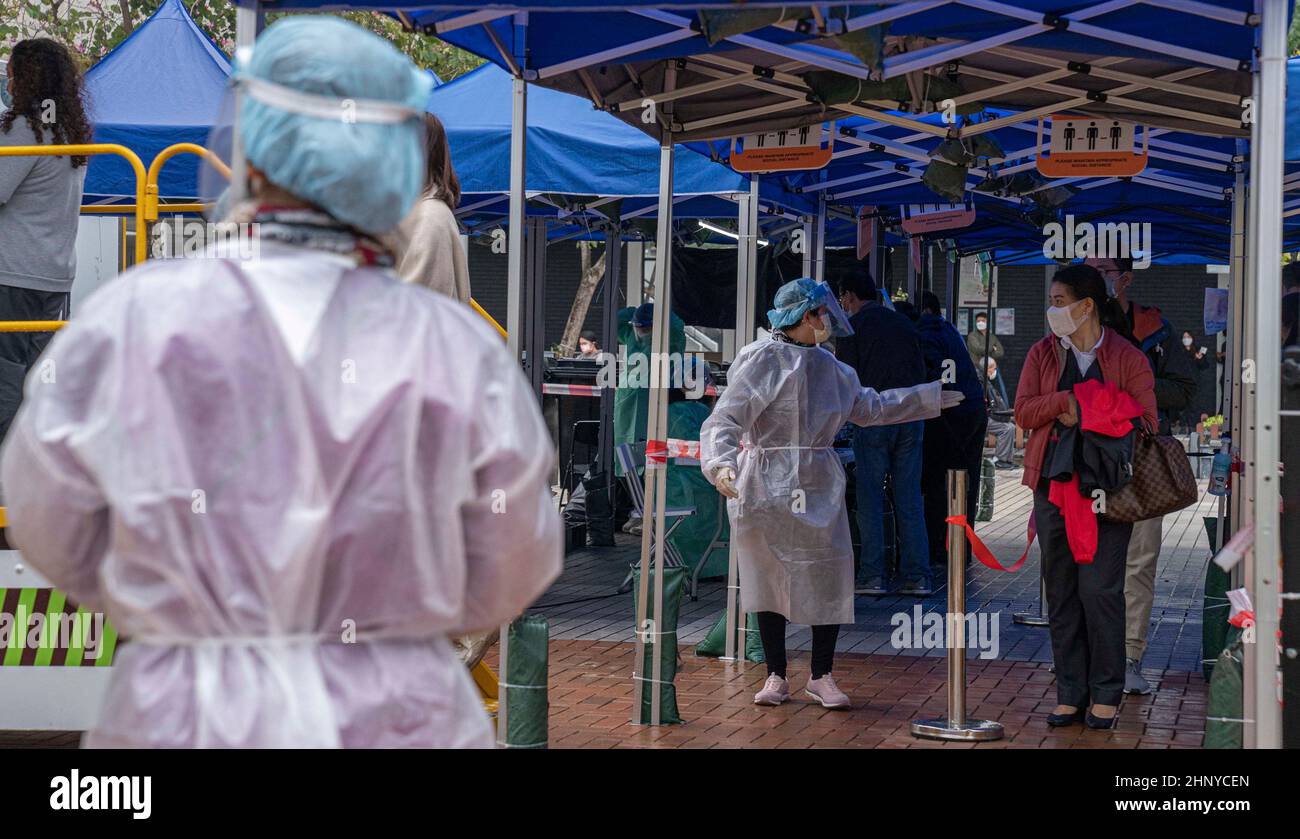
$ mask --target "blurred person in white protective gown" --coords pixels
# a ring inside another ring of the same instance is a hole
[[[297,17],[276,22],[236,64],[235,85],[242,91],[238,137],[250,164],[246,198],[234,204],[258,226],[252,258],[214,249],[204,258],[150,261],[104,287],[54,340],[26,386],[27,397],[2,454],[12,536],[27,561],[83,607],[103,611],[122,636],[100,720],[85,740],[89,746],[230,747],[491,747],[494,734],[477,692],[447,637],[491,628],[523,611],[559,573],[561,562],[560,522],[548,490],[554,455],[535,400],[496,333],[463,304],[398,279],[378,238],[400,220],[420,194],[427,77],[385,41],[337,18]],[[352,120],[330,119],[345,102]]]

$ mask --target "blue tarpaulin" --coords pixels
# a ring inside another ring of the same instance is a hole
[[[231,65],[225,55],[191,19],[180,0],[165,0],[155,13],[85,74],[85,85],[95,129],[95,142],[123,144],[139,155],[146,168],[162,148],[184,141],[204,145],[211,125],[218,115]],[[104,155],[92,157],[84,187],[88,202],[103,197],[135,197],[135,180],[130,166],[120,158]],[[193,198],[197,196],[198,157],[183,154],[166,164],[161,173],[159,195],[164,198]]]
[[[589,100],[531,85],[528,92],[527,189],[532,192],[601,196],[657,196],[659,184],[659,143],[608,114],[595,110]],[[454,165],[464,193],[508,193],[509,186],[512,80],[506,72],[489,63],[435,90],[428,108],[446,124]],[[748,191],[748,180],[727,167],[679,148],[674,169],[674,194],[699,195]]]
[[[1287,99],[1286,122],[1285,159],[1289,161],[1300,161],[1300,57],[1288,59],[1287,68]]]

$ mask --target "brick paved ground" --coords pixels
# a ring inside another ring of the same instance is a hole
[[[856,623],[841,632],[835,677],[857,704],[851,712],[829,712],[800,698],[778,709],[758,709],[749,701],[766,674],[761,665],[733,665],[693,656],[693,649],[723,609],[726,597],[722,583],[704,583],[699,600],[684,603],[679,627],[684,665],[676,679],[680,709],[688,724],[654,729],[631,726],[632,597],[613,594],[640,546],[621,534],[619,548],[577,551],[566,558],[565,572],[533,609],[551,619],[551,742],[554,747],[674,746],[697,747],[773,746],[930,747],[940,744],[912,739],[907,724],[918,715],[943,716],[945,704],[945,650],[897,650],[889,643],[892,616],[920,604],[926,613],[943,613],[947,591],[940,585],[930,599],[858,597]],[[1194,747],[1202,743],[1207,691],[1200,673],[1201,607],[1204,572],[1210,553],[1199,517],[1213,514],[1213,500],[1206,496],[1201,503],[1166,520],[1145,672],[1160,688],[1150,697],[1125,697],[1118,728],[1110,732],[1047,729],[1044,718],[1054,704],[1047,631],[1013,624],[1012,613],[1037,610],[1038,582],[1037,548],[1020,572],[1008,575],[973,565],[968,587],[968,609],[998,616],[999,660],[969,660],[968,713],[1002,721],[1008,736],[986,747]],[[1022,552],[1031,496],[1014,471],[998,473],[994,521],[977,524],[977,532],[1006,563]],[[79,732],[0,732],[0,747],[76,747]],[[799,691],[805,681],[810,634],[806,627],[790,627],[791,683]]]
[[[1201,667],[1202,612],[1204,577],[1210,554],[1201,517],[1215,514],[1217,500],[1203,493],[1201,503],[1166,518],[1162,550],[1157,569],[1155,604],[1144,667],[1152,674],[1164,670],[1191,671]],[[619,534],[619,547],[574,551],[566,559],[564,573],[532,611],[549,617],[552,639],[633,641],[632,594],[614,594],[639,552],[639,540]],[[1023,569],[1011,575],[972,564],[967,586],[967,610],[996,615],[999,629],[999,659],[1051,663],[1051,650],[1046,630],[1013,623],[1013,614],[1038,610],[1039,578],[1038,549],[1035,545]],[[944,655],[944,651],[895,650],[890,643],[891,619],[896,613],[910,613],[918,602],[927,614],[946,611],[946,581],[937,580],[933,596],[920,600],[897,596],[879,598],[857,597],[855,625],[842,628],[838,651],[885,655]],[[1020,482],[1020,470],[998,471],[993,522],[978,522],[975,530],[1004,563],[1010,565],[1023,551],[1032,495]],[[683,643],[694,644],[701,640],[725,607],[725,586],[721,581],[702,583],[699,601],[683,603],[678,633]],[[787,642],[791,650],[810,650],[812,637],[808,627],[791,626]]]
[[[632,725],[631,645],[616,642],[553,640],[550,646],[550,741],[552,748],[736,748],[740,747],[969,748],[977,745],[919,740],[909,734],[910,721],[919,717],[943,717],[946,705],[944,660],[846,653],[837,659],[835,678],[855,703],[850,711],[828,711],[800,694],[808,676],[806,655],[795,655],[789,663],[793,700],[778,708],[761,708],[751,703],[766,674],[761,664],[733,664],[694,656],[683,646],[683,664],[676,681],[679,710],[686,724],[655,728]],[[1207,687],[1199,674],[1172,672],[1161,674],[1159,691],[1147,697],[1125,697],[1116,729],[1092,732],[1081,725],[1049,730],[1044,720],[1055,704],[1053,677],[1047,665],[1029,662],[971,660],[968,666],[968,715],[1001,721],[1005,729],[1004,740],[978,744],[978,748],[1198,748],[1203,741]]]

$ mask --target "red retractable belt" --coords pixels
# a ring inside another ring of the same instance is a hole
[[[965,515],[949,516],[945,521],[950,524],[955,524],[964,528],[973,553],[980,562],[992,569],[1005,572],[1014,572],[1019,570],[1024,564],[1036,535],[1035,519],[1031,510],[1027,525],[1027,543],[1023,554],[1016,562],[1009,567],[1002,565],[992,552],[977,535]]]

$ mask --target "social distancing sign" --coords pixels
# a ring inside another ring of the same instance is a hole
[[[1038,171],[1048,177],[1129,177],[1139,174],[1146,168],[1148,157],[1145,146],[1138,152],[1136,140],[1137,125],[1117,119],[1055,115],[1050,118],[1048,153],[1042,154],[1043,121],[1039,121],[1039,152],[1036,161]]]
[[[763,173],[781,171],[813,170],[823,168],[830,162],[833,151],[833,143],[829,141],[822,146],[823,124],[791,128],[733,138],[730,159],[733,170],[743,173]],[[831,123],[829,136],[833,137],[834,123]]]

